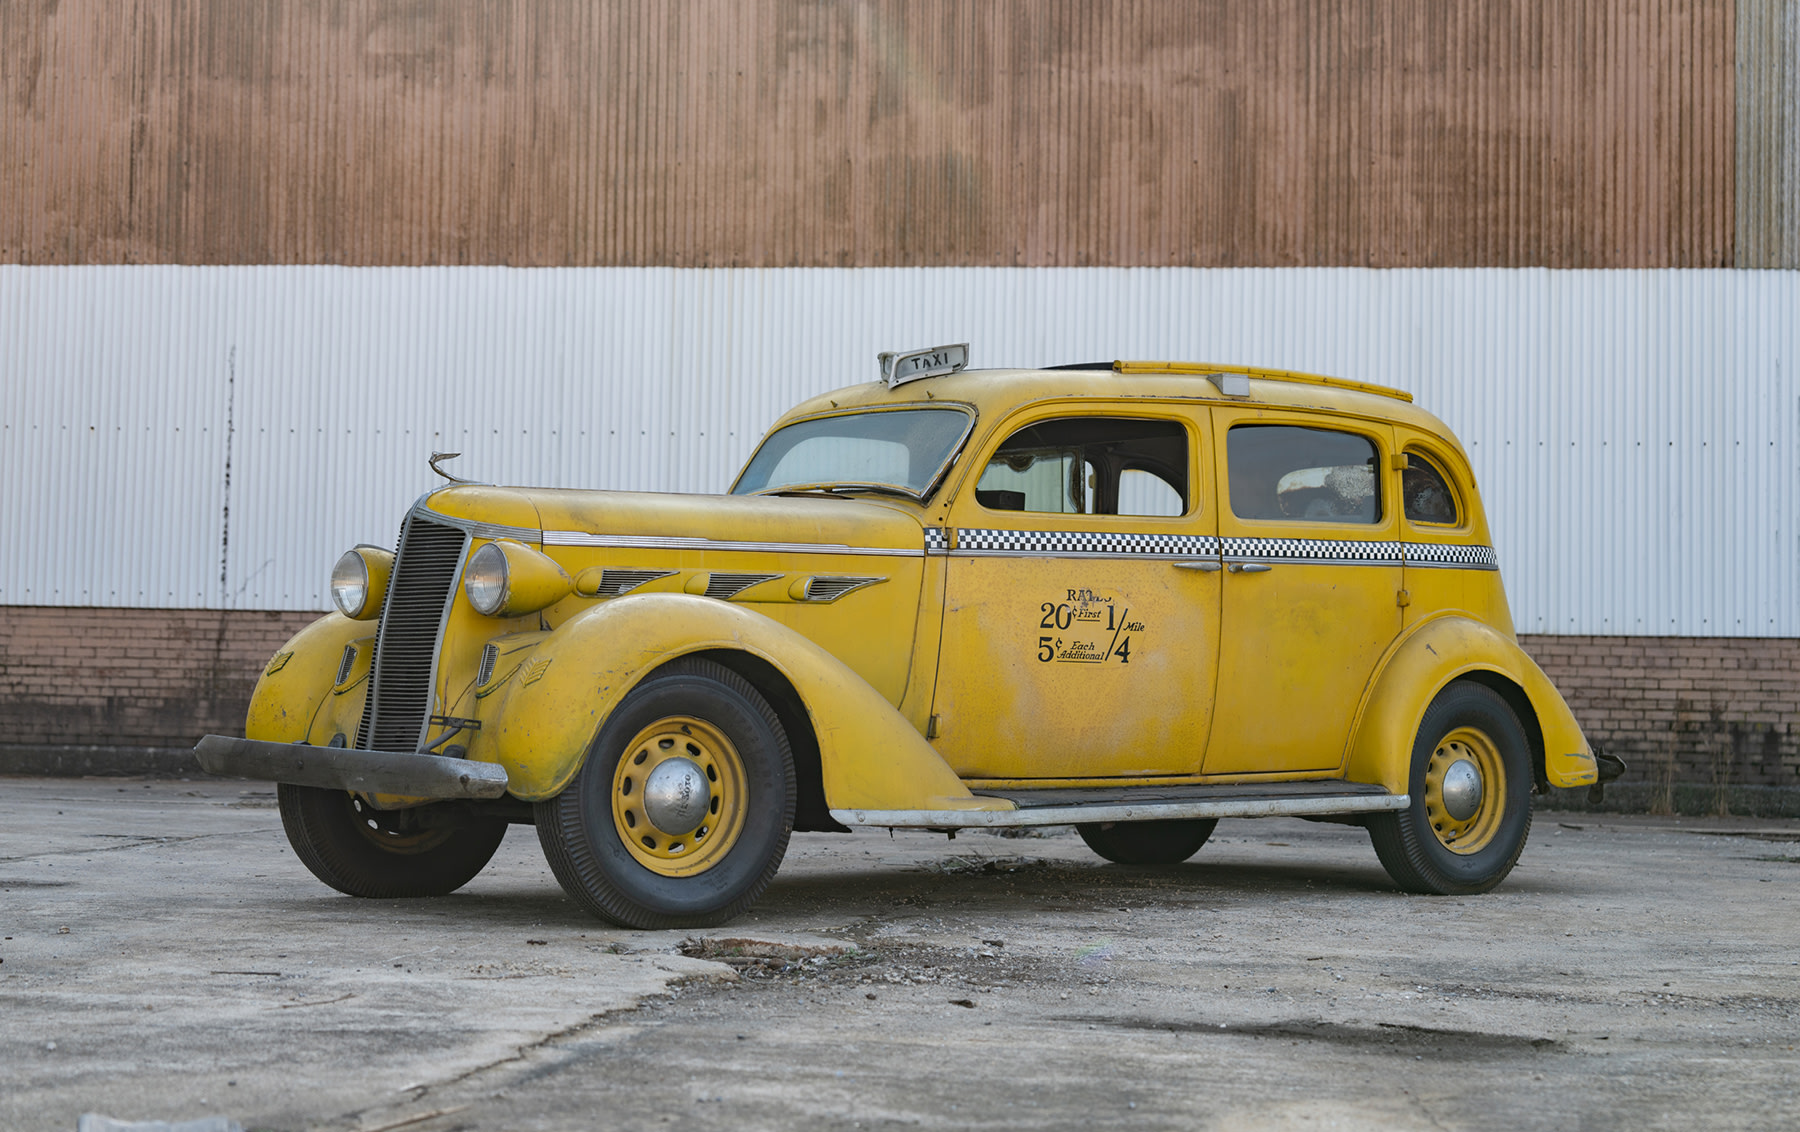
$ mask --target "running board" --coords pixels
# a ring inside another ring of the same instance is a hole
[[[845,826],[934,829],[997,828],[1165,820],[1341,815],[1398,811],[1410,806],[1410,796],[1362,784],[1306,782],[1271,787],[1264,784],[1160,789],[1148,788],[1109,790],[978,790],[978,795],[1009,799],[1019,808],[1003,811],[831,809],[830,816]]]

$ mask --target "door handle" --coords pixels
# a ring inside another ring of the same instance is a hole
[[[1193,560],[1191,561],[1179,561],[1172,563],[1176,568],[1204,572],[1219,572],[1223,567],[1221,562],[1217,560]]]
[[[1248,562],[1244,563],[1231,563],[1226,566],[1227,570],[1234,573],[1254,573],[1267,572],[1272,569],[1271,564],[1255,562]]]

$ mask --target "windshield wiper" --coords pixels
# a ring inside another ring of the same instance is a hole
[[[752,493],[758,495],[783,496],[824,496],[836,498],[846,498],[846,493],[869,492],[889,495],[917,502],[922,497],[906,489],[888,485],[869,483],[834,483],[822,484],[789,485],[774,489],[766,489]]]
[[[830,489],[813,487],[797,488],[788,488],[756,491],[753,496],[778,497],[803,497],[847,499],[848,497],[837,494]]]

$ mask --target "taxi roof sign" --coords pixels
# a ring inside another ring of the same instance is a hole
[[[878,356],[883,381],[890,389],[916,379],[954,374],[968,365],[969,344],[965,342],[906,352],[880,352]]]

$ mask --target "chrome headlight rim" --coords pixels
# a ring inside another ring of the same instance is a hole
[[[467,599],[476,612],[484,616],[498,616],[506,608],[511,583],[509,562],[503,549],[496,543],[487,543],[471,555],[464,569],[463,586]]]
[[[343,615],[352,619],[361,619],[368,606],[371,590],[369,568],[359,549],[351,549],[340,556],[332,570],[329,588],[335,605]]]
[[[330,587],[333,603],[341,614],[354,620],[366,621],[373,620],[381,614],[392,574],[394,555],[392,551],[368,544],[359,544],[339,558],[333,568]]]

